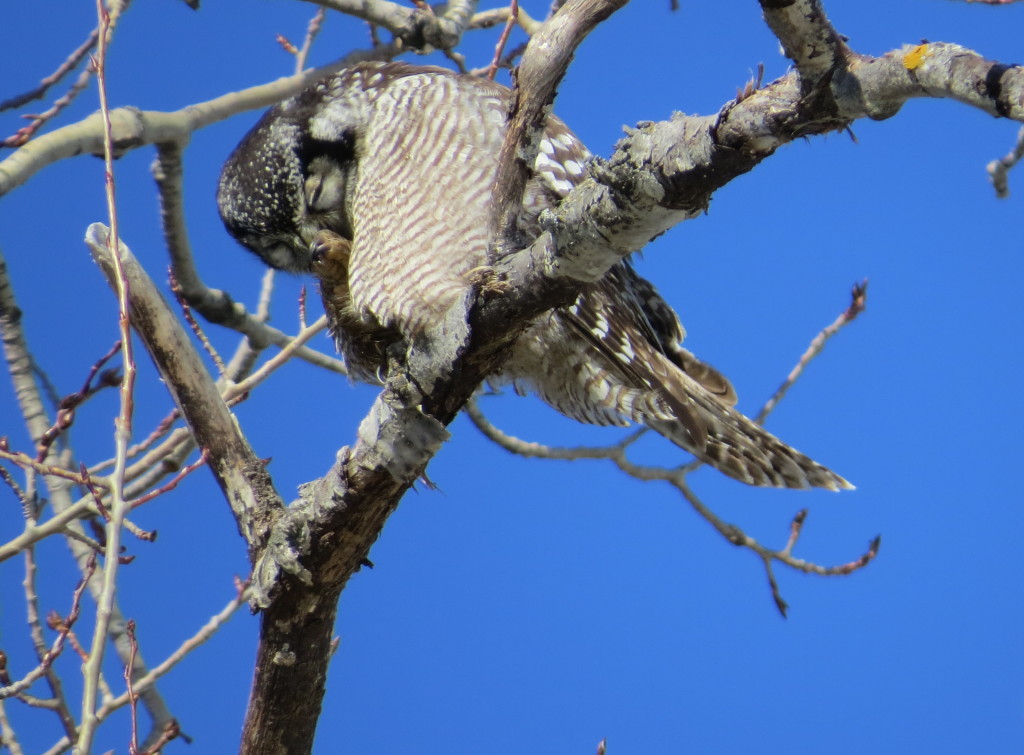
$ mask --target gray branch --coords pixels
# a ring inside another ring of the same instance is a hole
[[[455,47],[468,27],[477,5],[477,0],[451,0],[438,6],[434,11],[421,10],[385,0],[305,0],[316,4],[358,18],[387,29],[403,42],[404,46],[427,52],[432,48],[449,50]]]
[[[250,447],[186,333],[144,270],[123,242],[117,252],[130,292],[130,315],[132,325],[143,341],[199,446],[210,454],[208,464],[232,509],[240,531],[249,547],[251,561],[262,550],[274,518],[280,515],[283,505],[263,464]],[[97,222],[88,228],[86,241],[95,260],[111,284],[114,280],[114,253],[108,247],[108,229]]]

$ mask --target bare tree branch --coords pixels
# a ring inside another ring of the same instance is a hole
[[[281,78],[273,82],[226,95],[173,112],[142,111],[129,107],[114,109],[110,114],[113,142],[118,155],[141,146],[186,140],[192,132],[242,112],[268,106],[295,93],[323,76],[361,60],[388,59],[394,55],[393,47],[384,46],[379,50],[353,53],[334,63],[296,75]],[[19,186],[44,167],[67,158],[83,154],[101,155],[103,151],[103,119],[98,113],[83,120],[40,136],[22,147],[0,163],[0,197]]]
[[[539,137],[558,85],[564,77],[577,47],[595,27],[624,5],[629,0],[570,0],[532,36],[517,73],[505,138],[498,160],[498,168],[494,184],[492,224],[499,247],[515,241],[513,237],[525,186],[539,149]]]
[[[30,352],[21,323],[22,314],[17,304],[2,255],[0,255],[0,330],[8,371],[14,381],[20,409],[31,437],[38,440],[51,425],[33,377]],[[0,561],[50,534],[65,531],[83,535],[79,518],[95,510],[89,501],[72,505],[70,485],[62,478],[46,478],[50,501],[55,513],[49,520],[37,526],[29,521],[23,534],[0,548]],[[93,550],[75,537],[70,537],[68,544],[94,598],[98,596],[101,588],[90,566],[93,556]],[[152,687],[144,692],[142,698],[155,727],[172,718],[158,689]],[[128,664],[119,630],[125,624],[122,613],[116,602],[111,609],[110,635],[122,663]],[[58,456],[51,447],[45,466],[41,471],[70,467],[72,455],[68,450]],[[133,669],[144,674],[146,669],[143,659],[137,656]]]
[[[621,471],[637,480],[666,482],[679,491],[695,510],[723,537],[731,543],[750,549],[762,559],[768,569],[769,580],[777,607],[785,616],[785,607],[770,569],[772,561],[776,561],[801,572],[825,576],[845,576],[867,565],[877,555],[881,539],[877,536],[863,555],[850,562],[834,566],[824,566],[793,556],[791,552],[797,539],[793,532],[782,549],[769,549],[737,526],[723,521],[693,492],[685,480],[691,470],[688,465],[675,469],[638,465],[628,459],[627,450],[640,433],[634,434],[611,446],[566,448],[552,447],[518,438],[502,431],[489,422],[476,405],[468,403],[466,413],[481,432],[489,439],[512,453],[526,457],[564,460],[607,459],[616,465]],[[806,515],[804,511],[794,526],[797,535]]]
[[[452,0],[440,6],[444,10],[439,16],[431,11],[411,8],[386,0],[376,0],[369,2],[362,0],[305,0],[364,20],[370,23],[387,29],[403,42],[404,46],[426,51],[432,48],[447,50],[458,44],[472,17],[477,5],[477,0]]]
[[[765,20],[782,44],[786,56],[792,60],[804,81],[806,93],[815,88],[836,70],[844,66],[849,55],[849,50],[841,37],[831,25],[819,0],[760,0]]]
[[[274,518],[280,514],[283,505],[260,459],[254,454],[180,324],[170,311],[148,276],[123,243],[117,252],[131,291],[130,312],[132,324],[145,343],[199,445],[209,456],[209,465],[233,511],[252,558],[259,553]],[[109,279],[113,273],[112,253],[107,249],[107,230],[95,223],[87,232],[86,241],[95,259]]]
[[[1003,199],[1009,196],[1009,188],[1008,177],[1009,171],[1015,167],[1024,156],[1024,127],[1018,131],[1016,142],[1012,150],[1003,157],[988,163],[987,170],[998,198]]]

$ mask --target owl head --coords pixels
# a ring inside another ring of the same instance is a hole
[[[346,197],[350,196],[355,180],[354,140],[349,132],[341,131],[327,139],[314,137],[310,132],[310,120],[317,114],[320,101],[313,89],[280,104],[267,112],[238,145],[223,167],[217,189],[218,208],[227,231],[244,246],[273,268],[299,273],[309,272],[313,261],[310,246],[319,230],[329,230],[349,240],[352,236]]]

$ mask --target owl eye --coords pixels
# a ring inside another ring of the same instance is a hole
[[[311,175],[306,180],[305,186],[306,202],[308,208],[312,210],[322,210],[321,201],[324,189],[324,176],[320,175]]]
[[[344,205],[347,180],[346,167],[328,156],[320,156],[312,160],[308,165],[304,188],[305,199],[308,210],[313,213],[322,213],[338,211],[342,209]]]

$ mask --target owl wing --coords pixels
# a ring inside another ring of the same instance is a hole
[[[487,263],[489,201],[496,168],[494,156],[500,148],[505,114],[501,99],[485,82],[477,85],[438,70],[383,67],[366,71],[363,93],[370,100],[367,121],[356,144],[356,174],[351,194],[352,240],[349,277],[353,307],[359,313],[408,336],[443,321],[445,313],[471,291],[468,272]],[[329,101],[311,125],[315,132],[328,133],[332,119],[342,123],[351,116],[342,110],[350,104]]]

